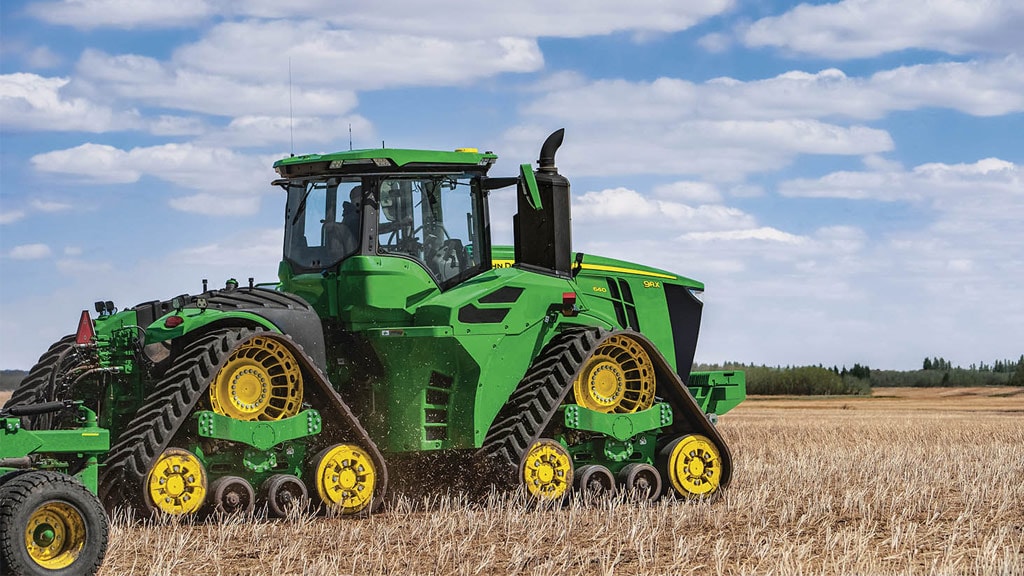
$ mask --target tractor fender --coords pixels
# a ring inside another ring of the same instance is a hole
[[[326,356],[323,326],[320,318],[310,304],[297,295],[258,287],[229,290],[212,290],[196,296],[187,298],[187,303],[179,309],[174,308],[167,302],[155,302],[138,305],[135,309],[140,318],[158,316],[152,312],[165,312],[146,327],[146,344],[170,341],[196,331],[225,326],[241,326],[264,329],[288,335],[300,346],[321,369],[326,366]],[[169,320],[175,316],[182,320]]]

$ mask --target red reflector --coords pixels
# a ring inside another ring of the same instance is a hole
[[[564,305],[571,305],[575,303],[576,299],[576,292],[564,292],[562,296]]]
[[[76,336],[76,344],[82,345],[90,343],[94,339],[95,334],[91,318],[87,310],[83,310],[80,319]]]
[[[183,318],[177,315],[168,317],[165,321],[165,328],[174,328],[181,325],[183,322]]]

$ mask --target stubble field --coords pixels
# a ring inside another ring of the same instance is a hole
[[[515,498],[502,497],[480,506],[451,498],[399,503],[370,518],[358,520],[301,516],[278,522],[236,519],[220,525],[175,523],[145,527],[116,518],[102,575],[157,574],[690,574],[1024,574],[1024,388],[977,389],[877,389],[873,398],[752,398],[720,420],[719,427],[731,445],[737,468],[730,489],[716,502],[665,502],[648,506],[618,501],[573,504],[561,509],[530,508]]]

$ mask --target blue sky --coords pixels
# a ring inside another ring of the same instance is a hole
[[[283,196],[270,185],[272,160],[289,154],[348,149],[350,125],[354,147],[478,148],[499,153],[495,174],[514,174],[520,162],[534,161],[544,135],[566,127],[558,167],[573,183],[574,248],[669,269],[706,282],[705,315],[697,360],[917,368],[925,356],[941,356],[959,365],[1017,357],[1024,351],[1024,43],[1024,5],[1018,0],[844,0],[836,2],[607,0],[519,1],[495,5],[448,1],[361,2],[234,0],[58,0],[35,2],[4,1],[0,14],[0,368],[29,368],[50,343],[75,329],[80,310],[108,298],[122,307],[200,289],[202,277],[216,284],[230,277],[273,281],[281,251]],[[510,241],[512,197],[500,192],[492,200],[497,240]]]

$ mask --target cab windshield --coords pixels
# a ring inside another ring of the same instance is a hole
[[[377,231],[379,238],[379,252],[403,256],[416,260],[431,273],[442,288],[451,285],[478,272],[481,268],[481,255],[486,252],[480,241],[483,235],[481,228],[483,204],[480,190],[470,177],[435,176],[427,178],[391,178],[380,180]]]
[[[371,176],[292,182],[288,185],[284,256],[296,273],[323,272],[355,254],[396,256],[413,259],[430,274],[443,290],[484,270],[489,264],[484,193],[477,180],[470,176],[432,175],[411,177]]]

